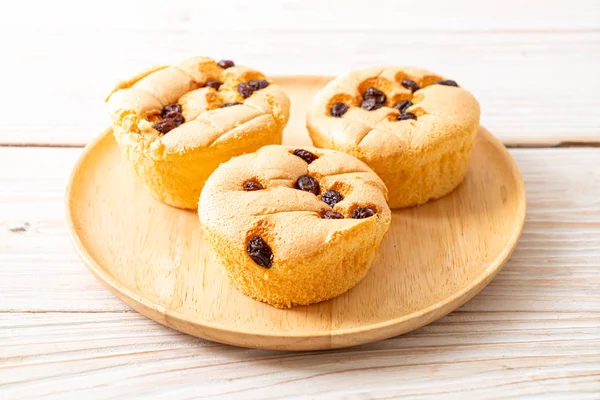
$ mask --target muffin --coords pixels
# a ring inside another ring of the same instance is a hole
[[[156,198],[175,207],[190,209],[196,209],[200,193],[206,180],[218,165],[234,156],[255,151],[264,145],[281,143],[283,129],[288,121],[290,103],[282,87],[272,83],[260,72],[247,67],[237,66],[230,60],[215,61],[205,57],[194,57],[175,65],[152,68],[139,74],[131,79],[118,84],[106,100],[112,121],[114,136],[126,159],[130,161],[137,174]]]
[[[372,168],[384,181],[389,191],[389,204],[392,209],[418,205],[446,195],[460,184],[467,172],[473,145],[479,125],[480,111],[479,104],[473,96],[454,81],[425,70],[411,67],[381,67],[355,71],[339,77],[327,84],[317,95],[307,117],[307,127],[314,145],[318,147],[340,150],[359,158]]]
[[[220,166],[207,181],[200,198],[199,215],[204,233],[231,282],[246,295],[280,308],[316,303],[338,296],[355,286],[366,274],[378,255],[380,243],[390,226],[391,213],[386,201],[387,191],[383,182],[366,164],[347,154],[331,150],[308,148],[301,149],[284,146],[266,146],[255,153],[239,156]]]

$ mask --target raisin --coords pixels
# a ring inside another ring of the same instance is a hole
[[[178,126],[176,122],[172,119],[168,118],[170,119],[164,119],[157,122],[154,126],[154,128],[163,134],[167,133]]]
[[[401,114],[397,117],[398,121],[413,119],[413,120],[417,120],[417,116],[413,113],[409,112],[404,112],[406,113]]]
[[[180,104],[174,103],[175,104],[170,104],[164,107],[161,114],[161,118],[168,118],[167,114],[175,112],[178,113],[182,113],[182,108]]]
[[[168,113],[164,118],[165,119],[172,119],[176,124],[177,127],[185,122],[185,120],[182,114],[178,112],[170,112],[172,113]]]
[[[239,93],[243,98],[247,98],[251,96],[252,95],[254,91],[250,85],[242,82],[243,83],[238,84],[237,86],[237,90]]]
[[[233,106],[243,104],[240,102],[233,102],[231,103],[226,103],[220,106],[222,107],[219,108],[224,108]]]
[[[327,204],[331,207],[333,207],[338,203],[343,200],[343,196],[338,192],[334,190],[330,190],[323,193],[321,200]]]
[[[262,80],[250,80],[248,81],[248,85],[255,91],[263,89],[269,86],[269,82],[266,80],[260,79]]]
[[[357,208],[353,211],[352,215],[352,219],[361,219],[368,218],[376,214],[375,211],[370,208]]]
[[[308,175],[302,175],[297,181],[295,187],[300,190],[309,192],[315,194],[313,195],[318,195],[320,192],[320,185],[316,179]]]
[[[220,86],[224,83],[215,80],[211,80],[206,82],[205,87],[209,87],[215,89],[215,90],[219,90]]]
[[[338,102],[334,103],[330,111],[330,113],[333,117],[337,117],[338,118],[342,116],[347,112],[349,108],[347,104],[341,102]]]
[[[259,236],[253,236],[249,241],[247,245],[247,252],[254,262],[260,266],[266,268],[270,268],[272,264],[273,260],[273,254],[271,249],[267,243]]]
[[[434,83],[437,84],[447,86],[458,87],[458,84],[453,80],[441,80]]]
[[[405,113],[407,109],[408,108],[413,105],[412,101],[410,100],[404,100],[400,102],[393,107],[394,108],[400,111],[401,114]]]
[[[246,191],[255,191],[264,189],[263,185],[256,181],[251,180],[244,182],[243,189]]]
[[[401,83],[402,83],[402,86],[414,93],[416,91],[420,89],[420,87],[414,80],[408,79],[403,79]]]
[[[309,164],[318,159],[318,156],[306,150],[302,149],[295,149],[293,153],[294,155],[299,157],[301,158]]]
[[[340,213],[334,211],[328,210],[329,211],[325,211],[322,215],[322,219],[344,219],[344,216]]]
[[[377,103],[375,99],[373,98],[369,98],[364,100],[363,100],[361,104],[361,108],[371,111],[376,110],[384,106],[380,103]]]
[[[221,68],[226,69],[235,66],[235,64],[233,61],[229,60],[221,60],[217,63]]]
[[[375,103],[383,105],[386,101],[386,96],[384,92],[374,87],[370,87],[364,92],[363,97],[366,101],[368,99],[372,99],[376,102]]]

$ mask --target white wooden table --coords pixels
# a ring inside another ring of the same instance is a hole
[[[0,398],[121,398],[131,396],[182,398],[391,398],[403,395],[424,398],[600,398],[600,2],[591,0],[482,2],[476,0],[413,2],[396,0],[363,2],[306,0],[267,5],[267,1],[167,2],[148,0],[141,2],[12,2],[5,4],[0,31],[0,109],[4,112],[0,132]],[[196,54],[232,59],[270,73],[336,74],[357,67],[382,64],[411,64],[427,67],[459,81],[479,98],[483,110],[482,123],[506,143],[522,171],[528,194],[528,213],[523,235],[512,258],[497,278],[473,300],[444,319],[406,335],[354,348],[323,352],[295,353],[242,349],[192,338],[162,326],[135,313],[97,283],[74,252],[64,224],[63,196],[68,174],[83,145],[109,124],[101,101],[114,81],[150,64],[169,62]]]

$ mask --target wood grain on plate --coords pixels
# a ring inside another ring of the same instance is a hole
[[[110,130],[90,145],[75,168],[67,193],[67,220],[77,249],[94,275],[121,299],[138,311],[161,323],[190,334],[224,343],[261,348],[301,350],[336,348],[370,342],[409,331],[435,320],[458,307],[477,293],[494,277],[509,257],[520,235],[525,214],[525,192],[519,172],[504,146],[482,128],[476,140],[469,172],[464,182],[449,196],[423,206],[393,212],[391,228],[381,246],[381,257],[368,274],[355,288],[333,300],[307,307],[279,310],[244,296],[227,281],[202,235],[196,212],[184,211],[162,204],[151,197],[121,155]],[[320,88],[327,78],[292,76],[277,78],[295,106],[284,134],[284,143],[301,146],[311,144],[304,125],[307,106],[312,98],[309,87]]]

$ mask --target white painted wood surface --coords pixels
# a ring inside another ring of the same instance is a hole
[[[53,396],[115,398],[136,394],[156,398],[210,398],[279,399],[287,397],[328,399],[340,397],[362,399],[412,395],[422,399],[457,398],[521,398],[531,396],[547,399],[558,398],[597,399],[600,369],[600,321],[597,313],[513,313],[455,312],[436,323],[404,336],[354,348],[324,352],[294,353],[244,349],[220,345],[189,337],[149,321],[136,313],[26,314],[0,314],[0,324],[8,329],[0,331],[0,340],[10,343],[0,367],[0,383],[7,398]]]
[[[597,167],[600,159],[600,149],[561,148],[557,149],[512,149],[511,153],[519,165],[526,185],[528,206],[525,227],[517,248],[505,268],[490,286],[463,307],[467,310],[508,312],[515,311],[600,312],[600,272],[600,171]],[[0,312],[75,312],[124,311],[128,308],[97,283],[82,264],[69,241],[64,223],[63,193],[70,170],[81,149],[8,147],[0,149],[0,243],[2,266],[0,270]]]
[[[356,348],[330,352],[290,353],[241,349],[195,339],[162,327],[132,312],[95,281],[74,252],[63,224],[63,191],[70,168],[81,149],[0,147],[0,371],[0,393],[9,398],[44,395],[110,397],[136,394],[167,395],[186,398],[235,396],[253,398],[305,395],[314,398],[374,396],[384,398],[399,394],[434,398],[443,394],[500,397],[541,396],[545,398],[595,398],[600,391],[600,211],[600,148],[511,149],[522,171],[528,193],[528,215],[523,235],[513,256],[498,277],[486,289],[458,311],[440,321],[408,335]]]
[[[543,0],[488,2],[473,0],[420,2],[396,0],[362,2],[317,0],[272,2],[258,1],[107,1],[92,3],[60,0],[49,2],[15,1],[3,11],[3,22],[0,26],[0,92],[4,94],[3,110],[6,116],[0,135],[0,143],[83,145],[108,124],[102,101],[116,80],[127,77],[148,65],[174,62],[193,54],[236,59],[238,63],[251,65],[269,74],[338,74],[351,69],[378,64],[410,64],[428,68],[454,79],[474,92],[482,104],[482,123],[508,144],[555,144],[563,142],[600,142],[600,78],[600,3],[594,0],[550,1]]]
[[[402,396],[418,398],[483,398],[600,399],[600,149],[592,147],[600,144],[600,3],[594,0],[485,2],[472,0],[407,2],[402,0],[361,3],[336,1],[248,2],[242,0],[214,2],[109,1],[92,3],[19,1],[4,7],[0,35],[0,105],[5,115],[0,133],[0,398],[123,398],[141,394],[146,398],[392,398]],[[69,172],[81,149],[63,148],[83,145],[107,125],[101,100],[113,81],[152,63],[169,62],[193,54],[229,57],[272,74],[336,74],[351,68],[384,63],[406,63],[424,66],[455,78],[475,93],[483,107],[483,123],[507,143],[534,147],[511,150],[523,174],[528,194],[528,213],[523,235],[511,260],[491,285],[458,311],[411,334],[356,348],[325,352],[291,353],[242,349],[191,338],[149,321],[115,299],[89,274],[69,243],[63,220],[63,194]],[[588,148],[538,148],[563,142],[576,142]]]

